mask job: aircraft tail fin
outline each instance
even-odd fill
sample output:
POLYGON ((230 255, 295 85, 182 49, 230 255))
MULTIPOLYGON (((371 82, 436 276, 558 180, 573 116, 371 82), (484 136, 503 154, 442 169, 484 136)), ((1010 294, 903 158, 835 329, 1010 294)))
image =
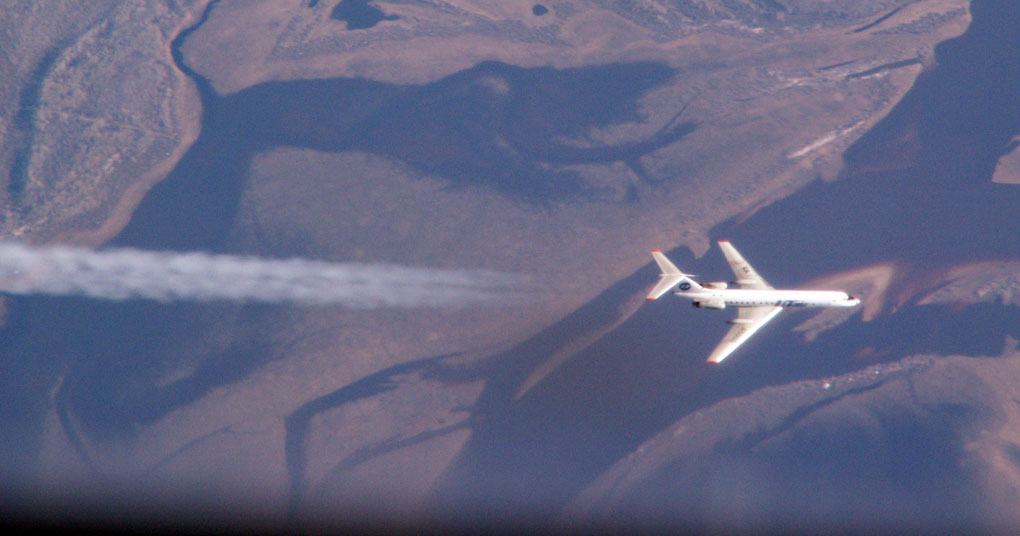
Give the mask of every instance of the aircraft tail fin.
POLYGON ((654 300, 680 284, 688 284, 690 289, 697 290, 701 288, 699 284, 692 280, 689 275, 683 273, 659 250, 653 250, 651 253, 661 272, 659 281, 646 297, 647 300, 654 300))

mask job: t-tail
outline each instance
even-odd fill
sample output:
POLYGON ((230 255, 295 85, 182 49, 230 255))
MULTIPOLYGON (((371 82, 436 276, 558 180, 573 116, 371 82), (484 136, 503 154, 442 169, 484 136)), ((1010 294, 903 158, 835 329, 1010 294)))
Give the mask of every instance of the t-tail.
POLYGON ((689 275, 683 273, 659 250, 652 250, 652 255, 659 267, 661 272, 659 281, 647 296, 646 300, 654 300, 679 285, 685 290, 699 290, 702 288, 698 283, 691 279, 689 275))

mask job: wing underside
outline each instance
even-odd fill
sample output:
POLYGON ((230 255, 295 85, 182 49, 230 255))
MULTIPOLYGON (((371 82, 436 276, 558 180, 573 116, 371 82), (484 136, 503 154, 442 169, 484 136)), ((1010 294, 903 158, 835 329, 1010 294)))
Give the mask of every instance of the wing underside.
POLYGON ((758 330, 778 314, 782 310, 782 306, 762 306, 760 307, 743 307, 739 309, 737 318, 731 321, 732 326, 726 335, 709 357, 708 362, 719 363, 750 338, 758 330))

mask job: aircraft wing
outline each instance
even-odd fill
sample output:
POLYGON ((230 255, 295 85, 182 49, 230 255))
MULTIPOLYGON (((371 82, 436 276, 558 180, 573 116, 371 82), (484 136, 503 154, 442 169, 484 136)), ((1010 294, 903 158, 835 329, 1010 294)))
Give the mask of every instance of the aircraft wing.
POLYGON ((781 311, 782 306, 761 306, 757 307, 740 307, 737 318, 731 321, 733 325, 722 341, 709 356, 708 361, 712 363, 718 363, 722 361, 781 311))
POLYGON ((728 241, 718 241, 719 245, 727 260, 736 276, 736 283, 745 289, 773 290, 773 287, 766 282, 728 241))

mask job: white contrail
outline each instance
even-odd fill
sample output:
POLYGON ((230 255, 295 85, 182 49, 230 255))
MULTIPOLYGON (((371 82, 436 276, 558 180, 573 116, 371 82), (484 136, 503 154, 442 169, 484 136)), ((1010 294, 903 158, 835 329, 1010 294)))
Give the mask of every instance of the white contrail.
POLYGON ((19 295, 40 294, 67 296, 85 296, 112 300, 147 299, 162 301, 206 301, 225 300, 275 303, 334 304, 355 308, 439 306, 469 303, 518 301, 527 298, 527 285, 521 276, 484 270, 454 270, 408 267, 389 264, 335 263, 302 259, 279 260, 251 257, 197 253, 156 252, 130 249, 91 250, 66 246, 32 247, 17 243, 0 241, 0 292, 19 295))

